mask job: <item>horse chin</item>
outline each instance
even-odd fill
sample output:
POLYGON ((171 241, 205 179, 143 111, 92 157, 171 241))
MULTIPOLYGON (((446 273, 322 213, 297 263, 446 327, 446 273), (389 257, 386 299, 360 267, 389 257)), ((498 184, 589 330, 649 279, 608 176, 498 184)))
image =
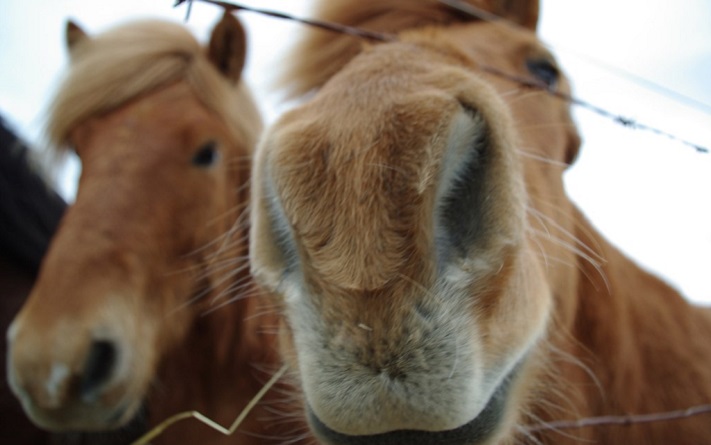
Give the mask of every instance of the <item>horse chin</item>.
POLYGON ((349 435, 338 432, 330 428, 319 419, 310 408, 307 408, 308 418, 312 429, 320 440, 329 445, 399 445, 403 444, 414 445, 483 445, 491 442, 497 436, 497 432, 504 421, 509 394, 517 373, 515 369, 504 378, 504 379, 494 392, 484 408, 476 417, 463 425, 453 429, 440 431, 400 430, 371 435, 349 435))
POLYGON ((73 402, 58 409, 42 408, 27 400, 22 401, 25 412, 32 421, 41 428, 49 431, 61 433, 70 432, 97 432, 117 430, 123 428, 129 424, 136 423, 143 415, 143 402, 139 399, 132 401, 125 401, 113 406, 108 406, 98 401, 94 403, 73 402))

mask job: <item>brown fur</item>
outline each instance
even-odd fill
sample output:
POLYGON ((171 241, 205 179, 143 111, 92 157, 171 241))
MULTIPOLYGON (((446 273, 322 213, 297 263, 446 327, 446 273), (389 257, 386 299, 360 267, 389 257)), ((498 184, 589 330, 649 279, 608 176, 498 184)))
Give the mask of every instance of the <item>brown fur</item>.
MULTIPOLYGON (((244 32, 236 19, 227 13, 213 33, 208 52, 181 25, 151 22, 128 25, 90 39, 75 25, 67 30, 72 56, 71 69, 54 102, 47 133, 58 147, 72 147, 81 159, 83 168, 76 203, 70 208, 42 266, 36 287, 9 331, 11 383, 35 421, 54 430, 103 430, 117 428, 129 421, 145 402, 151 427, 180 411, 198 410, 221 424, 230 424, 279 366, 270 329, 275 323, 271 310, 259 301, 247 270, 247 224, 244 217, 249 195, 249 160, 261 128, 258 112, 240 75, 245 55, 244 32), (94 344, 103 339, 117 351, 107 377, 102 378, 94 395, 81 388, 90 372, 89 358, 94 344), (218 157, 211 163, 195 165, 195 158, 213 141, 218 157), (237 301, 205 315, 232 298, 237 301)), ((286 413, 289 406, 273 390, 231 438, 190 420, 170 428, 153 443, 278 443, 291 438, 299 423, 271 413, 271 407, 286 413)))
MULTIPOLYGON (((490 386, 462 387, 472 380, 456 373, 482 366, 489 372, 501 363, 518 363, 518 371, 506 398, 507 407, 484 440, 470 443, 580 443, 625 444, 705 443, 711 435, 709 416, 627 426, 601 426, 565 431, 526 432, 526 427, 556 420, 608 415, 642 414, 681 409, 711 402, 711 315, 686 303, 672 288, 643 271, 600 236, 565 194, 561 174, 576 157, 580 141, 566 104, 542 91, 533 91, 481 71, 480 64, 529 79, 527 60, 554 60, 530 32, 506 25, 460 21, 432 2, 321 1, 317 17, 398 34, 398 42, 365 44, 352 38, 310 30, 285 75, 285 86, 298 95, 315 89, 313 98, 283 116, 269 131, 256 155, 252 247, 253 271, 263 285, 271 290, 284 312, 283 350, 301 379, 306 401, 322 422, 338 432, 358 437, 404 429, 442 431, 467 423, 465 403, 490 386), (448 171, 468 159, 447 136, 479 131, 454 126, 463 109, 474 109, 484 120, 487 143, 475 181, 476 229, 461 260, 441 260, 440 253, 456 255, 437 238, 438 222, 441 188, 448 191, 448 171), (469 322, 461 321, 462 310, 438 313, 460 294, 441 286, 442 265, 455 266, 461 286, 469 291, 468 311, 469 322), (418 383, 408 391, 398 392, 401 379, 418 383), (459 341, 454 347, 445 340, 458 335, 459 341), (452 348, 453 358, 436 347, 452 348)), ((508 16, 526 28, 535 29, 538 1, 483 4, 488 10, 508 16)), ((557 89, 570 91, 562 76, 557 89)))

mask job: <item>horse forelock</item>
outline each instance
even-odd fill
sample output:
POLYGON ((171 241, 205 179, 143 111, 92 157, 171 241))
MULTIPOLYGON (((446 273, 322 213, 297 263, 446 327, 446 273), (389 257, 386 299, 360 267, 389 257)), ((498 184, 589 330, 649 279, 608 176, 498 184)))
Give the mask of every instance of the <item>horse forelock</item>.
POLYGON ((253 147, 261 130, 261 122, 257 108, 243 81, 236 88, 216 70, 206 56, 205 51, 194 37, 181 25, 160 21, 143 21, 119 27, 97 36, 81 41, 73 50, 71 63, 48 112, 46 130, 47 141, 59 151, 69 146, 69 134, 78 124, 92 116, 106 113, 144 94, 179 81, 187 82, 203 105, 223 118, 235 137, 247 148, 253 147))
MULTIPOLYGON (((475 20, 470 16, 464 16, 453 9, 435 0, 322 0, 317 3, 314 15, 319 19, 378 32, 393 33, 432 25, 475 20)), ((304 28, 303 37, 291 53, 283 67, 279 83, 286 89, 288 94, 298 96, 320 87, 364 48, 363 41, 348 35, 340 35, 311 28, 304 28)), ((465 0, 469 3, 483 9, 487 9, 488 0, 465 0)))

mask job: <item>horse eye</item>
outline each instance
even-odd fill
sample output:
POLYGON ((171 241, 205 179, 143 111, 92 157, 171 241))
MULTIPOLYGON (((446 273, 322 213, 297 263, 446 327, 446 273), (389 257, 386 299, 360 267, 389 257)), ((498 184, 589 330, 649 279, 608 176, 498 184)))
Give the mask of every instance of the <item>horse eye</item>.
POLYGON ((214 141, 209 141, 201 146, 194 155, 192 159, 193 165, 200 167, 208 167, 214 164, 218 158, 219 154, 217 148, 217 143, 214 141))
POLYGON ((558 69, 550 60, 544 59, 530 59, 526 61, 526 66, 530 73, 534 76, 550 90, 555 89, 559 81, 560 73, 558 69))

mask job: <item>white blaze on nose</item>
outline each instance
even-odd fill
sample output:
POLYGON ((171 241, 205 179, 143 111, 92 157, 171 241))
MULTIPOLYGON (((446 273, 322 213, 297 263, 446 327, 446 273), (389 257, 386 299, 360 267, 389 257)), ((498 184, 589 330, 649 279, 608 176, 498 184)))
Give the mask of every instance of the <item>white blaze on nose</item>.
POLYGON ((48 406, 45 408, 50 408, 59 407, 61 404, 61 394, 70 374, 70 369, 66 364, 60 363, 53 363, 50 374, 46 382, 45 387, 47 395, 47 400, 48 406))
POLYGON ((16 320, 11 323, 11 324, 8 329, 6 335, 7 341, 8 343, 12 343, 16 337, 19 330, 19 322, 16 320))

